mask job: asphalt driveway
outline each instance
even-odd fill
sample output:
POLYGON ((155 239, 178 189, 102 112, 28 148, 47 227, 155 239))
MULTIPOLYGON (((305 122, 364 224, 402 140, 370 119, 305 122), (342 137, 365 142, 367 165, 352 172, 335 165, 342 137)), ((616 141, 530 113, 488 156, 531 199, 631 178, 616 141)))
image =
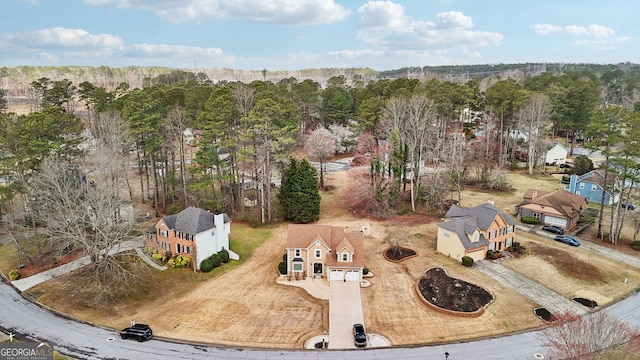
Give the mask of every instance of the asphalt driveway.
POLYGON ((329 318, 329 349, 344 349, 355 348, 352 332, 353 324, 358 323, 364 324, 364 319, 362 307, 360 281, 330 281, 329 318))

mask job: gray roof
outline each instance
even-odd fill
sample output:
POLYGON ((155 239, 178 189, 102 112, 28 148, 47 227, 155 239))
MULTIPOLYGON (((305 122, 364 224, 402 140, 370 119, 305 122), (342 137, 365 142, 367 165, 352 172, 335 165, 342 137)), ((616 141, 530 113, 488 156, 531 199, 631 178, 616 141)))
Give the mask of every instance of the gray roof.
POLYGON ((477 219, 477 225, 481 230, 486 231, 490 226, 492 224, 498 213, 502 215, 508 225, 515 225, 517 224, 515 220, 505 213, 489 203, 485 203, 469 209, 463 208, 454 204, 445 215, 445 218, 458 218, 471 216, 475 216, 477 219))
POLYGON ((489 245, 489 241, 480 232, 479 240, 473 243, 467 234, 472 234, 478 227, 478 217, 474 215, 454 218, 448 221, 438 224, 438 226, 450 231, 456 233, 462 244, 466 250, 469 250, 489 245))
MULTIPOLYGON (((177 214, 167 216, 163 218, 164 223, 171 229, 188 234, 195 235, 204 231, 214 228, 214 213, 194 207, 189 207, 177 214)), ((228 223, 232 221, 224 212, 224 223, 228 223)))

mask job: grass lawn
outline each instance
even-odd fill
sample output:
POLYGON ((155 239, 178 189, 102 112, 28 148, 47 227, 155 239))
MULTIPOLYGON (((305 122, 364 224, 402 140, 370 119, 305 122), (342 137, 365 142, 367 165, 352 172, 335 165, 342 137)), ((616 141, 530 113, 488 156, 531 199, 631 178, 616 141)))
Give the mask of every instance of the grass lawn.
POLYGON ((143 307, 151 302, 168 302, 175 298, 192 290, 198 285, 238 267, 248 260, 259 246, 271 235, 272 229, 268 228, 255 229, 243 224, 234 223, 230 237, 230 248, 240 256, 240 260, 230 262, 212 270, 208 273, 196 272, 186 269, 168 269, 164 271, 150 270, 140 284, 130 293, 128 297, 117 304, 103 307, 88 304, 85 298, 70 298, 66 294, 71 287, 80 286, 84 280, 73 274, 52 280, 30 289, 26 293, 36 298, 42 303, 59 311, 90 322, 118 328, 129 315, 136 312, 139 307, 143 307))

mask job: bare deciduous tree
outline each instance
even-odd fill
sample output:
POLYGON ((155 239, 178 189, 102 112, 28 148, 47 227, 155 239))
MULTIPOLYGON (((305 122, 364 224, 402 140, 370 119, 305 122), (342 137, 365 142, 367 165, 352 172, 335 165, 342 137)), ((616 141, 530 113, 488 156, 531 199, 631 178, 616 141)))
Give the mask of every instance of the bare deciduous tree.
POLYGON ((402 229, 394 229, 387 233, 385 240, 389 245, 395 255, 400 255, 401 248, 403 244, 407 242, 409 238, 409 233, 402 229))
POLYGON ((637 337, 637 332, 632 329, 613 315, 605 311, 599 311, 580 316, 569 313, 558 315, 552 325, 541 332, 543 346, 549 350, 548 354, 551 359, 626 359, 625 351, 620 349, 632 340, 637 337))
POLYGON ((135 240, 137 228, 133 215, 133 207, 130 201, 124 200, 122 195, 126 193, 126 188, 118 175, 119 168, 108 155, 99 155, 94 158, 90 166, 95 170, 88 176, 79 167, 65 161, 49 158, 44 161, 41 170, 30 182, 30 197, 34 199, 34 215, 45 224, 47 236, 51 246, 61 254, 78 251, 90 258, 92 262, 81 270, 81 274, 86 280, 86 286, 76 290, 83 293, 99 304, 111 301, 126 293, 137 280, 140 273, 135 263, 124 259, 119 250, 124 242, 135 240))
POLYGON ((519 127, 527 136, 527 144, 528 154, 527 161, 529 174, 533 174, 533 169, 537 159, 540 157, 539 145, 541 141, 547 134, 551 126, 551 118, 550 120, 552 105, 550 99, 545 94, 534 93, 523 103, 517 114, 519 127))

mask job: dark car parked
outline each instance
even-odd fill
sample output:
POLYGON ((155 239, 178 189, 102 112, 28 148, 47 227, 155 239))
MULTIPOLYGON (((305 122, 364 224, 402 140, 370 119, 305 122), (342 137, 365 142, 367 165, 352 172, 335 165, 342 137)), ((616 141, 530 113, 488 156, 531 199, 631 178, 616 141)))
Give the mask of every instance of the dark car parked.
POLYGON ((555 240, 575 247, 580 246, 580 244, 579 240, 567 235, 559 235, 555 237, 555 240))
POLYGON ((122 339, 134 339, 140 342, 150 339, 154 335, 149 325, 143 324, 135 324, 130 327, 128 327, 120 331, 120 335, 122 339))
POLYGON ((629 203, 622 202, 624 203, 621 203, 621 207, 625 208, 629 210, 635 210, 636 208, 637 207, 633 204, 629 203))
POLYGON ((556 226, 548 225, 544 225, 542 228, 543 231, 545 231, 553 233, 558 235, 562 235, 564 234, 564 230, 561 228, 556 226))
POLYGON ((365 347, 367 344, 367 339, 364 327, 362 324, 354 324, 353 327, 354 342, 356 347, 365 347))

